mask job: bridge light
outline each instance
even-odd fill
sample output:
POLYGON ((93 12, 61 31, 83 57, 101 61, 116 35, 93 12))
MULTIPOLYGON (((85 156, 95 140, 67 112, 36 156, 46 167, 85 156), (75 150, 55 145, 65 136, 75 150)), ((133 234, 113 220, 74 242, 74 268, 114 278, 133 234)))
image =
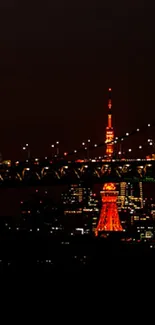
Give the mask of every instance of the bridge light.
POLYGON ((27 142, 26 147, 28 147, 28 143, 27 142))
POLYGON ((131 148, 127 150, 130 152, 133 150, 131 148))
POLYGON ((85 144, 85 142, 82 142, 83 147, 85 144))
POLYGON ((129 133, 126 133, 126 136, 129 136, 129 133))
POLYGON ((89 144, 91 140, 89 138, 88 140, 89 144))
POLYGON ((97 144, 94 144, 94 147, 97 147, 97 144))
POLYGON ((57 146, 59 143, 59 141, 56 141, 57 146))
POLYGON ((151 146, 154 144, 151 142, 148 144, 151 146))
POLYGON ((52 144, 51 147, 54 148, 54 144, 52 144))
POLYGON ((149 142, 152 140, 150 139, 146 140, 149 142))
POLYGON ((148 124, 148 128, 149 127, 152 125, 148 124))
POLYGON ((23 150, 26 150, 26 147, 24 145, 23 150))
POLYGON ((141 131, 139 130, 141 129, 137 128, 137 132, 141 131))
POLYGON ((74 153, 77 153, 77 150, 74 150, 74 153))
POLYGON ((139 145, 139 149, 142 149, 142 147, 143 146, 139 145))

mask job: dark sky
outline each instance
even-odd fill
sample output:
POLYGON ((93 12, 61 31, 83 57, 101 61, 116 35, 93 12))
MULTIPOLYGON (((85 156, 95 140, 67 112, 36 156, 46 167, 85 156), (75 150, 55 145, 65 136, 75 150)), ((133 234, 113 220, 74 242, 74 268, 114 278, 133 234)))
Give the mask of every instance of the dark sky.
POLYGON ((71 1, 63 0, 25 1, 1 0, 0 9, 0 109, 1 113, 0 128, 0 150, 5 158, 22 158, 21 148, 24 143, 28 142, 34 155, 45 155, 49 153, 50 144, 59 139, 62 145, 62 150, 70 150, 78 145, 81 141, 90 137, 93 142, 100 142, 104 140, 107 117, 107 90, 109 86, 113 88, 113 106, 115 133, 119 135, 155 118, 154 101, 155 77, 155 30, 154 13, 155 1, 126 0, 98 1, 93 0, 71 1))

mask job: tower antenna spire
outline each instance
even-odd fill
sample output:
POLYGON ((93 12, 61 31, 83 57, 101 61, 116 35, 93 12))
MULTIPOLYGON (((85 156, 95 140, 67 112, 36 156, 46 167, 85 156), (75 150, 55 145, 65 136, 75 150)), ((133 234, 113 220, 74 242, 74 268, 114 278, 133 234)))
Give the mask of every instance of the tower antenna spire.
POLYGON ((114 131, 112 125, 112 95, 111 97, 112 90, 113 89, 109 88, 109 92, 108 105, 108 124, 106 128, 106 141, 105 139, 106 147, 106 154, 107 158, 111 158, 113 156, 114 148, 114 142, 113 144, 114 138, 114 131))

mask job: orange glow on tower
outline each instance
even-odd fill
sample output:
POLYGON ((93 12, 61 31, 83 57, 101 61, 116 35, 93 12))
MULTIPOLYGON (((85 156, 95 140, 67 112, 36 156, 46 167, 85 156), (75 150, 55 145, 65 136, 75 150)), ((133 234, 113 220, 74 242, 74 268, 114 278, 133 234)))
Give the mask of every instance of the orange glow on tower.
POLYGON ((114 183, 105 183, 103 187, 103 191, 101 191, 102 199, 102 206, 99 221, 96 230, 96 236, 98 236, 98 232, 107 231, 122 231, 123 229, 121 225, 118 212, 117 203, 118 191, 116 191, 116 187, 114 183))
POLYGON ((109 158, 111 158, 113 154, 114 150, 114 142, 113 144, 114 138, 114 131, 112 125, 112 104, 111 93, 112 89, 110 88, 109 87, 109 91, 108 108, 108 124, 106 128, 106 141, 105 139, 106 147, 106 156, 109 158))

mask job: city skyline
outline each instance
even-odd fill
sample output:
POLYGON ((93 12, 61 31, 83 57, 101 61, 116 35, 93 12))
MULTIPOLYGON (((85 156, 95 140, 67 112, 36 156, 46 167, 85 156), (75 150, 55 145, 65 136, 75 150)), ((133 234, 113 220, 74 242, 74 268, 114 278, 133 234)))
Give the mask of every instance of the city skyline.
POLYGON ((89 3, 66 5, 62 2, 56 3, 46 2, 43 7, 41 2, 37 2, 37 11, 35 4, 19 4, 15 6, 11 0, 6 4, 1 4, 1 23, 0 42, 1 46, 0 57, 1 66, 0 81, 1 126, 0 131, 0 150, 5 158, 15 158, 20 156, 22 147, 26 142, 30 143, 34 156, 42 155, 49 150, 50 144, 59 139, 63 150, 70 150, 79 143, 79 133, 82 141, 90 137, 94 142, 101 142, 104 136, 103 131, 106 124, 107 104, 107 88, 111 86, 113 90, 114 124, 117 136, 132 129, 136 126, 138 121, 141 126, 146 120, 146 112, 149 120, 155 120, 155 115, 153 107, 154 81, 155 70, 154 53, 155 49, 153 15, 154 1, 145 6, 139 1, 135 3, 121 1, 117 3, 113 1, 108 4, 104 4, 99 1, 93 1, 89 3))

